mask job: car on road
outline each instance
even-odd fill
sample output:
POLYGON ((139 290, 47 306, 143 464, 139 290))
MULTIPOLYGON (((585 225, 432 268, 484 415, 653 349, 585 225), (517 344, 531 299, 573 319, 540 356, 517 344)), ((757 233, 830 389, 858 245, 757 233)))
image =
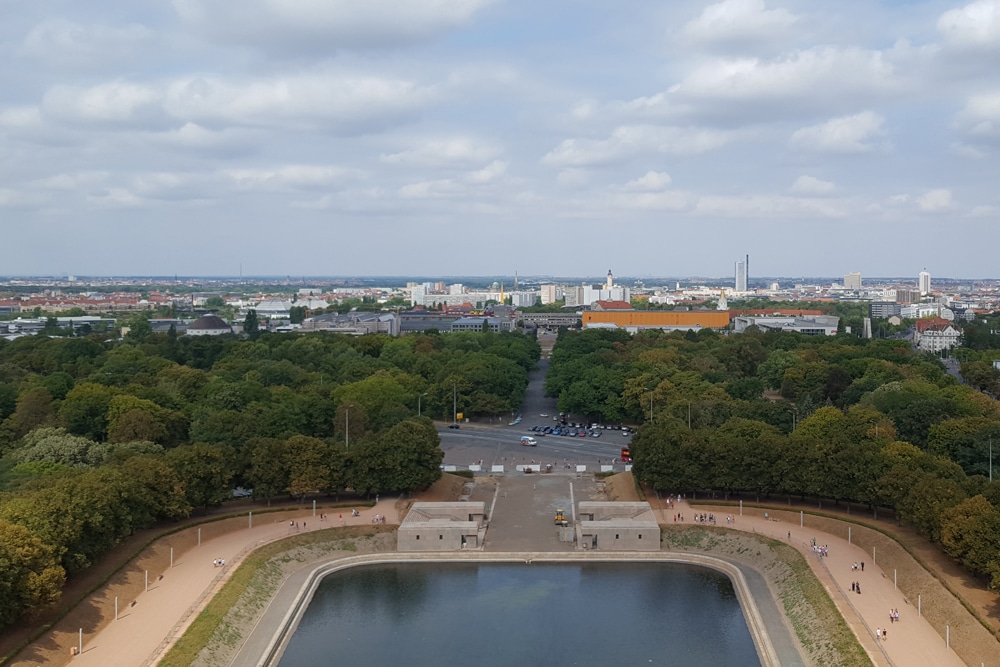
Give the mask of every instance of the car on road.
POLYGON ((594 430, 592 434, 591 433, 592 437, 598 438, 601 437, 602 431, 598 430, 594 430))
POLYGON ((541 413, 539 416, 542 418, 547 418, 549 415, 546 413, 541 413))
POLYGON ((448 427, 450 429, 459 429, 460 427, 460 425, 456 423, 452 423, 454 424, 449 424, 448 427))

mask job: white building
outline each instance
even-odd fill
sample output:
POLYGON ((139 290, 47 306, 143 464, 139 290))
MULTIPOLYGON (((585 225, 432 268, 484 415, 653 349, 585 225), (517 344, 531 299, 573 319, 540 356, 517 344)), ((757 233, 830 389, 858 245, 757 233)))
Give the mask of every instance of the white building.
POLYGON ((856 291, 861 290, 862 284, 862 277, 860 272, 851 272, 844 276, 844 288, 848 290, 852 290, 856 291))
POLYGON ((747 260, 738 260, 735 265, 735 291, 738 293, 744 293, 747 291, 748 277, 747 260))
POLYGON ((929 273, 925 269, 919 273, 918 280, 918 286, 921 296, 927 296, 931 291, 931 278, 929 273))
POLYGON ((920 351, 938 352, 956 347, 960 345, 962 333, 951 322, 938 318, 928 320, 918 320, 914 331, 913 342, 915 347, 920 351))
POLYGON ((451 284, 448 289, 450 295, 459 295, 464 294, 465 290, 464 285, 460 284, 451 284))
POLYGON ((563 295, 561 286, 554 284, 544 284, 546 285, 541 285, 540 290, 541 301, 543 305, 551 304, 561 299, 563 295))

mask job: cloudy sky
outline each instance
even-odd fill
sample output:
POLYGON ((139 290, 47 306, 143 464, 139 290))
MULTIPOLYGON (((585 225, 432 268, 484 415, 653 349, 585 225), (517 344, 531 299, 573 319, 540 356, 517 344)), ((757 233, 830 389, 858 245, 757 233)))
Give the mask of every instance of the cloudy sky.
POLYGON ((530 274, 668 276, 732 274, 735 258, 750 253, 752 275, 914 275, 925 266, 934 276, 1000 277, 1000 1, 814 0, 645 1, 641 0, 153 0, 0 0, 0 274, 235 275, 271 275, 530 274))

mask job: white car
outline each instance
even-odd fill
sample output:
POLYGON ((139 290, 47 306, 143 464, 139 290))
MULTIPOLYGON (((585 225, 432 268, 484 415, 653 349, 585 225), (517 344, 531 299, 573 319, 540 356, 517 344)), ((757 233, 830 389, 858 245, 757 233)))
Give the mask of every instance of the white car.
POLYGON ((546 413, 541 413, 539 416, 542 418, 547 418, 549 415, 546 413))

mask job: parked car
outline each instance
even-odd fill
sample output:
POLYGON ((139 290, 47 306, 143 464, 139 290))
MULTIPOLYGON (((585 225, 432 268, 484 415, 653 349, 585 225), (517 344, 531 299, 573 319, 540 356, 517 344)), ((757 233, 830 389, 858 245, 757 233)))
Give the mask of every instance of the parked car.
POLYGON ((452 423, 454 424, 449 424, 448 427, 450 429, 459 429, 460 427, 460 425, 456 423, 452 423))

